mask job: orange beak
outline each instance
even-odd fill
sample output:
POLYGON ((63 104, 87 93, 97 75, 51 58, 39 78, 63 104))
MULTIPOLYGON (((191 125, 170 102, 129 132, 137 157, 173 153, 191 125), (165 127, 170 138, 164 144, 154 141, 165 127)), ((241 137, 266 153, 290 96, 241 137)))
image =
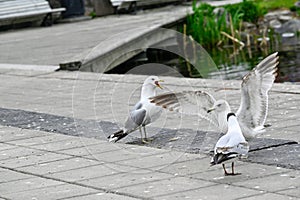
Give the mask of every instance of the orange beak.
POLYGON ((161 85, 160 86, 159 82, 165 82, 162 80, 158 80, 160 81, 155 81, 155 85, 161 89, 163 89, 161 85))

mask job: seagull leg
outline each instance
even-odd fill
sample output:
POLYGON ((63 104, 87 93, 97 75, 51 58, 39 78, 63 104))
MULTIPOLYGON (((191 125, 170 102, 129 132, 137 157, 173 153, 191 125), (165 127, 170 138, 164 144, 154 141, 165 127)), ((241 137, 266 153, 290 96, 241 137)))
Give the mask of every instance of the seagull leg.
POLYGON ((143 126, 144 133, 145 137, 144 137, 146 141, 147 139, 147 135, 145 126, 143 126))
POLYGON ((232 171, 231 175, 240 175, 242 173, 234 173, 234 162, 232 162, 232 171))
POLYGON ((152 140, 149 138, 147 138, 146 128, 147 127, 143 126, 144 134, 145 135, 144 139, 144 143, 148 143, 147 144, 152 140))
POLYGON ((225 165, 226 164, 222 164, 224 170, 224 174, 225 176, 230 175, 226 170, 225 165))
POLYGON ((147 141, 146 134, 145 126, 143 126, 143 127, 145 138, 143 138, 142 130, 140 126, 141 137, 142 143, 146 144, 150 143, 147 141))
POLYGON ((139 131, 141 136, 141 142, 144 143, 143 135, 142 130, 142 129, 143 128, 139 127, 139 131))

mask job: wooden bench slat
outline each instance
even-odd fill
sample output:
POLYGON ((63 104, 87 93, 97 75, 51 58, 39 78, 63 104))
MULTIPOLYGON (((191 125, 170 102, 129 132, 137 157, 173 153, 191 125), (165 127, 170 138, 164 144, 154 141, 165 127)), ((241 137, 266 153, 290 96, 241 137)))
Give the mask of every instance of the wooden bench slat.
POLYGON ((44 0, 0 0, 0 25, 5 25, 19 20, 16 19, 18 19, 22 22, 26 21, 37 20, 36 16, 37 17, 39 17, 41 21, 46 15, 51 13, 62 12, 66 10, 65 8, 59 8, 51 9, 51 8, 48 1, 44 0), (34 18, 29 18, 32 16, 34 18))

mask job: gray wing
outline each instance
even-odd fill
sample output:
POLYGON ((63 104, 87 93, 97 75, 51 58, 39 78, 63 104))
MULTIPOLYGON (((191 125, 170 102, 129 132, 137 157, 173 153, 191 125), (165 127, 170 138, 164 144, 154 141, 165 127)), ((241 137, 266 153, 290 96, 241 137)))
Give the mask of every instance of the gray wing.
POLYGON ((262 61, 251 71, 244 77, 242 82, 241 89, 241 103, 239 108, 237 112, 237 116, 239 120, 239 124, 240 123, 250 128, 255 128, 264 125, 267 115, 268 107, 268 92, 271 88, 274 82, 275 78, 277 74, 278 57, 277 52, 272 54, 267 57, 262 61))
POLYGON ((172 93, 168 93, 159 95, 152 97, 149 98, 151 103, 155 103, 158 106, 160 106, 168 110, 172 111, 176 111, 183 114, 188 115, 196 115, 201 117, 211 122, 216 126, 218 125, 218 121, 215 112, 207 113, 207 109, 208 110, 213 107, 215 100, 210 94, 203 91, 184 91, 182 92, 172 93))
POLYGON ((130 112, 128 117, 125 123, 125 130, 127 133, 131 132, 135 130, 140 126, 142 125, 145 119, 146 115, 146 111, 143 107, 142 109, 142 102, 141 104, 140 102, 136 104, 131 112, 130 112))

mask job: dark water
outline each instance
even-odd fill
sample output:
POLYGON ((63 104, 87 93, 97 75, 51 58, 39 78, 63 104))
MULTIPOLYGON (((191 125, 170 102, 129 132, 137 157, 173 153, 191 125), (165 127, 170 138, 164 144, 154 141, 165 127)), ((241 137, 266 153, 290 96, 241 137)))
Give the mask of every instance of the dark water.
MULTIPOLYGON (((213 49, 212 50, 206 49, 206 50, 218 68, 204 76, 206 77, 201 76, 197 70, 193 68, 189 69, 186 63, 180 58, 178 56, 171 53, 160 50, 153 49, 149 49, 145 52, 122 64, 108 73, 122 73, 142 74, 147 75, 151 74, 151 70, 131 70, 135 67, 149 63, 157 63, 172 67, 175 70, 186 77, 190 77, 197 78, 201 77, 205 78, 233 80, 234 79, 239 80, 252 69, 262 60, 269 55, 275 52, 278 52, 279 58, 278 74, 275 82, 283 82, 300 83, 300 44, 293 43, 297 45, 284 44, 286 45, 280 44, 275 46, 263 48, 259 47, 253 48, 244 48, 237 51, 232 47, 213 49)), ((175 73, 174 76, 178 76, 175 73)))
POLYGON ((221 73, 224 79, 240 79, 247 73, 256 66, 259 62, 272 53, 277 51, 279 56, 278 74, 275 82, 300 82, 300 45, 296 45, 294 46, 285 46, 284 48, 280 46, 274 50, 269 48, 265 49, 248 49, 246 48, 235 54, 233 50, 229 48, 222 51, 208 51, 214 61, 218 67, 219 71, 209 74, 210 78, 219 77, 221 73))

